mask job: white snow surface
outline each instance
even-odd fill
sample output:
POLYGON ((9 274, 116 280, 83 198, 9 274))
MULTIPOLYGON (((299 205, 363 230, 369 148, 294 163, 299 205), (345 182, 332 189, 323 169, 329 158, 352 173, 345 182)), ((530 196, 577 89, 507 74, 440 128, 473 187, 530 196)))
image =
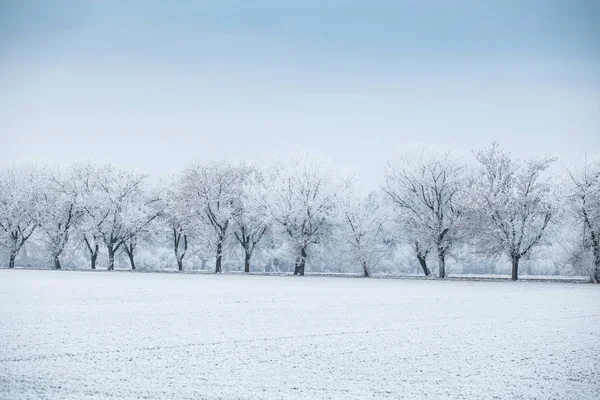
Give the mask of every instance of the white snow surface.
POLYGON ((158 398, 163 399, 279 399, 283 398, 332 399, 404 398, 417 399, 477 398, 484 399, 600 399, 600 286, 588 284, 521 282, 486 282, 365 279, 354 278, 168 274, 101 272, 0 270, 0 399, 158 398))

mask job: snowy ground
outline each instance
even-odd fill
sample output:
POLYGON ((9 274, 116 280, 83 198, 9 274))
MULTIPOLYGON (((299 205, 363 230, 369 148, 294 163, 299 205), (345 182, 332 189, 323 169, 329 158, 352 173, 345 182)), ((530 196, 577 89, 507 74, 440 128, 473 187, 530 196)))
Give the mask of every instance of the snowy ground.
POLYGON ((596 399, 600 397, 600 286, 564 283, 432 281, 310 277, 233 276, 53 271, 0 270, 0 399, 37 398, 51 399, 109 398, 275 398, 429 398, 515 398, 596 399))

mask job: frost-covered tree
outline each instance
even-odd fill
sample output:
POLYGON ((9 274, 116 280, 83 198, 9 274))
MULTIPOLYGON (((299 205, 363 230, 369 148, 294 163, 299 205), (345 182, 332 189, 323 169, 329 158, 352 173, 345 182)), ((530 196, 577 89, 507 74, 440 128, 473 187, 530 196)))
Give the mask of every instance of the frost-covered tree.
POLYGON ((240 196, 239 209, 234 218, 233 232, 236 240, 242 247, 244 251, 244 272, 249 274, 251 259, 253 254, 264 235, 268 227, 268 216, 261 200, 266 196, 267 190, 265 179, 261 171, 254 167, 248 170, 246 179, 243 180, 240 196))
POLYGON ((467 223, 474 242, 480 252, 490 255, 504 254, 509 257, 512 263, 512 279, 517 281, 519 263, 521 259, 528 256, 538 247, 545 244, 549 229, 558 209, 550 180, 541 177, 555 159, 551 157, 530 158, 523 161, 514 159, 508 154, 500 150, 496 142, 489 147, 476 151, 475 155, 479 167, 465 202, 468 206, 467 223))
POLYGON ((240 211, 240 200, 243 184, 251 168, 243 164, 233 164, 226 161, 210 161, 195 164, 185 169, 181 177, 186 207, 194 213, 197 218, 197 222, 208 224, 214 232, 212 244, 214 244, 216 261, 215 266, 215 272, 219 274, 222 270, 222 261, 224 245, 230 231, 230 225, 240 211))
POLYGON ((169 230, 175 257, 179 271, 183 271, 183 261, 188 251, 189 245, 190 235, 193 228, 193 216, 189 209, 187 208, 180 176, 169 176, 162 184, 162 193, 163 211, 161 215, 161 220, 165 223, 169 230))
POLYGON ((109 262, 108 269, 113 271, 115 263, 115 256, 123 244, 131 238, 132 232, 141 229, 151 222, 157 216, 153 213, 145 212, 144 207, 149 207, 145 200, 144 183, 147 176, 133 172, 121 170, 109 165, 99 167, 89 164, 81 164, 73 167, 78 176, 80 201, 84 212, 84 239, 89 250, 92 255, 92 268, 94 268, 97 251, 98 239, 103 242, 108 252, 109 262))
POLYGON ((0 170, 0 245, 9 248, 9 268, 14 268, 16 257, 23 246, 32 235, 38 226, 39 218, 39 208, 35 201, 35 196, 39 188, 35 186, 39 181, 38 177, 39 172, 36 168, 16 167, 0 170))
POLYGON ((358 263, 362 267, 364 276, 369 277, 372 271, 386 251, 385 240, 385 224, 387 220, 387 214, 382 204, 382 200, 376 192, 371 192, 362 198, 350 185, 339 198, 338 205, 339 217, 341 224, 341 235, 348 251, 351 260, 358 263))
POLYGON ((269 194, 266 198, 269 215, 297 254, 294 271, 294 275, 304 275, 309 246, 320 242, 329 232, 329 228, 335 220, 336 197, 342 186, 333 168, 329 162, 321 158, 304 154, 297 157, 293 157, 277 162, 270 168, 269 185, 269 194))
POLYGON ((125 203, 125 207, 122 211, 124 229, 126 232, 123 239, 123 250, 126 254, 130 262, 131 269, 136 270, 135 259, 135 254, 139 243, 150 238, 153 232, 154 223, 162 212, 163 208, 163 204, 156 193, 145 188, 138 196, 132 197, 125 203))
POLYGON ((42 241, 49 252, 55 269, 61 269, 60 258, 75 228, 81 219, 83 212, 79 200, 76 178, 71 170, 63 171, 57 168, 48 168, 40 177, 39 191, 35 195, 35 200, 39 209, 39 216, 38 223, 42 241))
POLYGON ((458 222, 461 212, 456 200, 461 186, 462 166, 449 152, 439 153, 422 149, 418 151, 407 151, 399 155, 395 162, 388 163, 382 188, 398 214, 395 219, 410 242, 414 247, 416 254, 425 274, 429 275, 429 269, 426 263, 428 253, 433 249, 437 255, 439 278, 446 278, 446 257, 458 234, 458 222))
POLYGON ((579 256, 581 263, 585 264, 588 258, 590 260, 591 268, 586 268, 590 275, 591 280, 596 283, 600 283, 600 161, 591 161, 585 160, 584 164, 581 169, 570 173, 571 183, 569 190, 569 195, 577 223, 580 228, 582 233, 581 238, 577 246, 582 252, 579 256))

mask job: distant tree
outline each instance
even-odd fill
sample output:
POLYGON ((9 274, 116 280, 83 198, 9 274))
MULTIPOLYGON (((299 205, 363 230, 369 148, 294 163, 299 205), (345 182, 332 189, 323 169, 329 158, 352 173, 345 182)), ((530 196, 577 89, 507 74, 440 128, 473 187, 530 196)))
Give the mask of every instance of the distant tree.
POLYGON ((243 164, 234 165, 226 161, 210 161, 203 163, 198 163, 186 168, 182 175, 182 186, 186 207, 194 213, 197 218, 198 223, 207 223, 213 230, 214 234, 213 239, 216 255, 215 273, 220 273, 222 269, 222 261, 224 245, 230 231, 230 225, 240 212, 240 201, 243 184, 251 168, 243 164))
POLYGON ((294 275, 304 275, 309 246, 320 242, 329 232, 329 228, 335 220, 336 197, 341 187, 334 170, 327 160, 316 157, 304 155, 281 160, 270 168, 269 187, 270 187, 267 207, 270 216, 276 225, 284 234, 285 239, 297 253, 294 275))
POLYGON ((15 167, 0 170, 0 244, 8 248, 9 252, 9 268, 14 268, 16 257, 23 246, 32 235, 38 226, 39 222, 39 209, 35 201, 35 194, 38 189, 35 185, 39 182, 37 169, 24 167, 20 168, 15 167))
POLYGON ((265 179, 261 171, 252 166, 247 173, 247 178, 243 180, 240 196, 239 209, 234 218, 233 232, 236 240, 241 245, 244 250, 244 273, 250 273, 250 264, 252 256, 268 227, 268 217, 265 208, 260 206, 263 204, 262 199, 266 196, 267 190, 265 179))
POLYGON ((186 208, 184 194, 182 187, 181 176, 170 176, 161 185, 163 208, 161 218, 169 229, 174 253, 179 271, 183 271, 183 261, 188 251, 190 235, 192 228, 193 220, 193 216, 189 209, 186 208))
POLYGON ((148 205, 145 199, 144 186, 146 176, 129 171, 120 170, 110 165, 99 167, 88 164, 79 164, 74 167, 74 171, 77 173, 79 185, 79 194, 84 214, 84 239, 89 250, 92 255, 92 268, 96 268, 94 255, 97 255, 97 240, 101 239, 107 249, 109 260, 108 270, 114 270, 116 253, 127 241, 131 245, 132 234, 138 230, 144 227, 157 217, 152 212, 145 212, 148 205))
POLYGON ((387 216, 383 208, 381 199, 376 192, 370 192, 363 198, 349 185, 339 198, 339 209, 341 225, 341 233, 350 255, 351 260, 360 264, 365 277, 369 277, 372 271, 386 251, 384 239, 387 216))
POLYGON ((58 168, 48 168, 40 176, 39 190, 35 194, 35 200, 39 209, 39 230, 42 234, 41 238, 51 255, 54 268, 61 269, 60 258, 72 233, 83 216, 83 211, 79 199, 75 177, 69 170, 65 171, 58 168))
POLYGON ((426 259, 431 249, 435 250, 437 256, 439 277, 446 278, 446 257, 459 232, 457 222, 462 213, 456 201, 461 185, 463 168, 459 162, 453 158, 450 152, 437 153, 423 149, 416 151, 414 149, 400 154, 394 162, 388 163, 382 188, 397 211, 396 221, 412 244, 425 275, 430 274, 426 259))
POLYGON ((489 255, 504 254, 510 258, 512 263, 512 279, 517 281, 519 261, 533 252, 537 247, 542 246, 558 210, 550 181, 541 177, 555 159, 551 157, 532 158, 522 161, 511 158, 509 154, 502 152, 496 142, 489 147, 476 151, 475 156, 480 168, 475 177, 465 203, 469 205, 468 226, 474 242, 480 251, 489 255))
POLYGON ((576 221, 582 232, 581 239, 576 246, 583 251, 579 256, 579 260, 583 265, 587 259, 590 259, 591 268, 586 268, 590 274, 591 282, 600 283, 600 161, 591 162, 586 159, 581 170, 570 172, 571 184, 569 188, 569 198, 573 206, 572 210, 575 217, 576 221))
POLYGON ((161 214, 163 210, 163 204, 159 199, 158 194, 144 188, 139 196, 130 198, 123 210, 125 231, 126 231, 123 240, 123 250, 126 254, 130 262, 131 269, 136 270, 135 258, 135 254, 138 244, 142 241, 150 238, 152 235, 153 224, 161 214))

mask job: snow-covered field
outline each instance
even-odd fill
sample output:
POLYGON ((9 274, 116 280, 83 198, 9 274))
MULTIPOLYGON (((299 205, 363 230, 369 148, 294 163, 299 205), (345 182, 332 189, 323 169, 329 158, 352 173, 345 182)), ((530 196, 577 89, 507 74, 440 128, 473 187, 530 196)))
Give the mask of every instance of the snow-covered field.
POLYGON ((108 398, 273 398, 358 398, 483 398, 596 399, 600 397, 600 286, 564 283, 435 281, 308 277, 233 276, 54 271, 0 270, 0 397, 4 399, 35 398, 51 399, 108 398))

